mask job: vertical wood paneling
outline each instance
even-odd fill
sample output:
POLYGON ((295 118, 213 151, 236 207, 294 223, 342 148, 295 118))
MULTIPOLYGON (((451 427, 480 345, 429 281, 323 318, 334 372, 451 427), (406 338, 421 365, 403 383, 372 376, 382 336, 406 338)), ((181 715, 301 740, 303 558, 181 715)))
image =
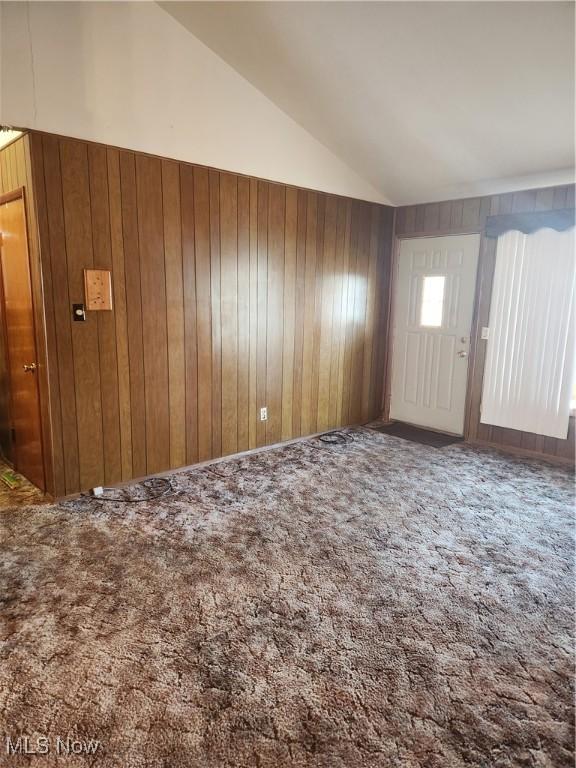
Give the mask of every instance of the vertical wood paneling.
MULTIPOLYGON (((464 201, 457 200, 452 202, 451 211, 451 215, 450 224, 451 228, 462 229, 463 227, 462 221, 464 201)), ((421 229, 420 227, 416 227, 417 231, 421 229)))
POLYGON ((296 312, 296 288, 297 252, 298 190, 289 187, 286 191, 284 257, 283 333, 282 388, 282 426, 281 435, 283 440, 289 439, 293 433, 294 367, 296 312))
POLYGON ((249 179, 242 177, 238 177, 238 239, 237 250, 238 254, 237 291, 238 331, 238 347, 237 351, 238 375, 237 385, 238 391, 237 407, 238 451, 246 451, 249 447, 249 394, 250 372, 250 192, 249 179))
POLYGON ((130 368, 126 290, 124 256, 124 244, 122 224, 122 207, 120 173, 120 159, 118 150, 108 148, 107 153, 108 185, 108 198, 110 217, 111 248, 113 277, 113 309, 116 337, 116 354, 118 377, 118 393, 121 458, 121 479, 126 480, 133 476, 132 433, 131 417, 130 368))
POLYGON ((256 375, 257 421, 256 440, 258 447, 266 444, 266 424, 259 419, 260 408, 266 406, 267 400, 266 380, 267 348, 267 322, 268 300, 268 212, 269 184, 258 180, 257 191, 257 314, 257 370, 256 375))
POLYGON ((436 229, 439 227, 440 219, 440 203, 432 203, 425 206, 424 211, 424 229, 436 229))
MULTIPOLYGON (((101 484, 105 476, 102 409, 102 390, 100 370, 97 317, 88 312, 86 322, 72 324, 72 339, 80 476, 81 488, 90 488, 101 484)), ((94 266, 92 239, 91 208, 88 157, 88 146, 84 143, 71 140, 61 141, 60 153, 66 248, 68 268, 68 282, 71 301, 82 303, 84 299, 83 268, 94 266)))
POLYGON ((336 228, 338 199, 330 196, 326 201, 324 217, 323 257, 321 267, 322 292, 320 302, 320 316, 319 320, 320 332, 318 358, 319 365, 318 376, 318 389, 317 420, 316 429, 321 431, 328 429, 330 422, 330 399, 332 344, 333 324, 333 310, 335 298, 335 281, 336 277, 335 268, 336 228))
POLYGON ((348 279, 346 260, 347 249, 345 240, 347 217, 347 201, 341 197, 338 201, 335 240, 335 267, 334 271, 335 287, 333 310, 333 341, 331 357, 329 417, 330 427, 340 423, 341 419, 342 376, 343 362, 343 347, 346 331, 345 313, 346 303, 346 292, 348 279))
POLYGON ((546 188, 544 189, 537 190, 536 195, 535 206, 535 210, 539 211, 548 210, 552 209, 553 205, 554 197, 554 188, 546 188))
POLYGON ((168 388, 168 361, 166 285, 163 226, 161 160, 138 155, 136 159, 138 214, 138 227, 140 247, 140 284, 142 303, 142 328, 144 340, 144 353, 146 440, 147 473, 158 472, 170 464, 170 430, 168 388))
POLYGON ((479 198, 472 198, 464 201, 462 207, 462 226, 464 230, 472 230, 480 227, 480 208, 481 202, 479 198))
MULTIPOLYGON (((44 239, 43 259, 50 253, 50 269, 52 277, 56 346, 51 349, 53 364, 57 366, 60 391, 60 413, 53 411, 53 420, 61 419, 64 465, 65 493, 72 493, 80 487, 80 464, 79 460, 73 353, 72 348, 72 331, 70 319, 71 301, 68 280, 67 256, 65 235, 59 141, 56 137, 44 136, 42 140, 46 196, 46 208, 48 224, 48 240, 44 239)), ((53 398, 57 397, 55 389, 52 393, 53 398)))
POLYGON ((341 335, 338 354, 338 387, 337 424, 347 424, 348 412, 349 374, 347 368, 347 354, 350 323, 350 316, 349 312, 351 289, 352 263, 351 240, 352 200, 346 200, 345 204, 343 230, 341 234, 343 241, 344 256, 342 300, 341 305, 341 335))
POLYGON ((198 429, 198 456, 200 461, 204 461, 212 457, 212 323, 211 296, 210 243, 209 181, 207 169, 197 168, 193 172, 194 223, 195 237, 196 279, 197 366, 199 371, 197 397, 198 407, 197 411, 198 429))
MULTIPOLYGON (((0 152, 1 189, 34 184, 35 211, 30 221, 39 238, 45 301, 39 317, 46 325, 51 430, 49 436, 54 491, 58 495, 166 469, 340 425, 369 420, 379 414, 387 355, 388 299, 391 270, 392 209, 63 138, 32 134, 30 159, 15 144, 0 152), (113 269, 114 312, 88 314, 87 323, 72 323, 71 302, 83 300, 82 270, 92 265, 113 269), (268 422, 259 421, 259 408, 268 407, 268 422)), ((573 206, 573 186, 406 207, 396 212, 396 233, 414 235, 481 230, 487 215, 573 206)), ((574 454, 570 441, 553 441, 476 424, 477 434, 492 441, 569 458, 574 454)))
POLYGON ((366 307, 366 286, 368 266, 368 244, 370 220, 369 211, 355 202, 357 224, 353 229, 353 246, 356 256, 355 269, 353 283, 353 323, 354 331, 351 358, 350 399, 348 421, 353 424, 362 421, 362 395, 364 348, 364 331, 366 307))
POLYGON ((181 221, 184 311, 185 357, 185 414, 186 436, 186 461, 190 464, 198 461, 199 447, 198 419, 199 415, 199 397, 197 315, 198 308, 196 279, 197 275, 195 241, 195 205, 194 172, 191 166, 183 166, 180 173, 181 205, 181 221))
POLYGON ((308 192, 307 199, 306 228, 304 296, 303 339, 301 387, 301 419, 300 434, 307 434, 313 432, 313 416, 312 387, 315 321, 317 238, 317 194, 308 192))
POLYGON ((212 410, 212 456, 222 456, 222 343, 221 320, 221 273, 220 250, 220 189, 220 175, 215 171, 209 171, 209 178, 211 263, 211 297, 212 319, 212 385, 213 389, 212 410))
POLYGON ((427 205, 420 204, 416 206, 415 215, 415 228, 419 230, 425 228, 426 216, 427 205))
POLYGON ((318 423, 319 384, 320 374, 320 350, 322 323, 322 312, 324 288, 323 274, 326 204, 327 198, 323 195, 318 195, 317 202, 316 254, 316 287, 314 299, 314 314, 312 360, 312 375, 309 430, 313 432, 319 430, 318 423))
MULTIPOLYGON (((115 483, 121 480, 122 476, 118 387, 118 376, 115 321, 113 313, 106 311, 97 314, 103 433, 104 471, 105 480, 107 484, 115 483)), ((105 147, 89 144, 88 151, 94 263, 95 268, 112 269, 111 240, 107 160, 105 147)))
POLYGON ((564 185, 564 187, 558 187, 554 189, 553 203, 552 204, 553 209, 558 209, 565 208, 567 204, 567 189, 564 185))
POLYGON ((354 421, 367 421, 369 409, 363 410, 364 396, 369 397, 369 388, 364 394, 365 377, 367 377, 366 385, 369 385, 371 366, 371 350, 367 345, 367 337, 369 332, 368 323, 373 322, 373 318, 369 319, 369 297, 371 232, 373 224, 370 207, 366 207, 363 211, 363 218, 360 233, 360 237, 362 261, 362 268, 360 284, 361 290, 361 299, 358 334, 360 338, 360 356, 355 367, 358 379, 356 388, 357 410, 354 421))
POLYGON ((537 190, 529 190, 515 193, 514 192, 512 210, 514 212, 524 212, 537 210, 536 209, 537 190))
POLYGON ((185 364, 184 302, 182 248, 182 237, 180 203, 180 175, 178 162, 162 161, 162 180, 164 243, 167 326, 168 352, 170 466, 175 467, 186 465, 186 409, 185 364))
POLYGON ((481 230, 485 228, 486 218, 490 215, 491 207, 491 197, 485 197, 480 199, 480 210, 479 229, 481 230))
POLYGON ((305 191, 299 190, 297 194, 297 221, 296 244, 296 272, 295 295, 295 317, 293 379, 292 424, 292 436, 298 436, 302 434, 302 389, 304 341, 304 332, 306 297, 306 256, 308 195, 305 191))
MULTIPOLYGON (((440 204, 438 228, 442 231, 450 229, 451 219, 452 203, 449 201, 445 201, 440 204)), ((398 231, 404 231, 402 222, 406 220, 407 216, 406 208, 401 208, 397 210, 397 223, 398 231)))
POLYGON ((238 220, 237 177, 231 174, 222 174, 220 180, 220 248, 221 270, 221 327, 222 349, 222 453, 225 455, 237 452, 238 442, 238 233, 237 228, 238 220))
POLYGON ((355 304, 357 292, 357 266, 358 232, 359 223, 355 201, 350 201, 349 206, 349 216, 347 237, 348 247, 348 262, 346 304, 343 311, 346 325, 346 332, 344 342, 343 365, 342 404, 342 415, 341 420, 343 424, 351 424, 352 381, 353 355, 355 344, 355 304))
POLYGON ((258 435, 257 431, 258 371, 258 227, 258 183, 256 179, 249 179, 249 265, 250 269, 249 300, 249 448, 254 449, 257 445, 258 435))
MULTIPOLYGON (((51 302, 46 302, 53 329, 48 341, 52 364, 52 419, 58 422, 60 453, 59 495, 140 476, 378 416, 382 391, 385 306, 392 234, 380 224, 384 207, 130 152, 47 135, 38 135, 35 162, 42 179, 38 194, 41 204, 38 226, 51 302), (112 269, 114 309, 110 314, 88 313, 87 323, 72 323, 71 302, 83 300, 82 270, 92 265, 112 269), (260 407, 268 408, 268 421, 260 421, 260 407)), ((0 171, 16 175, 14 152, 0 154, 0 171)), ((421 208, 417 221, 440 218, 441 206, 432 215, 421 208)))
POLYGON ((142 328, 142 304, 140 278, 141 267, 138 234, 138 220, 136 186, 135 161, 133 153, 122 151, 120 155, 120 172, 124 259, 129 362, 130 374, 130 403, 132 458, 132 477, 145 476, 147 463, 146 452, 146 419, 143 339, 142 328))
POLYGON ((376 350, 373 344, 373 338, 374 332, 377 327, 376 307, 377 299, 376 293, 378 281, 377 273, 379 225, 378 208, 373 206, 370 213, 370 220, 368 254, 367 293, 366 314, 364 325, 364 360, 361 421, 367 421, 374 407, 374 399, 372 370, 375 363, 375 354, 376 350))
POLYGON ((266 424, 266 443, 272 444, 280 441, 282 436, 283 331, 284 301, 284 278, 285 258, 284 254, 285 240, 285 220, 286 190, 283 185, 271 184, 269 188, 268 224, 267 305, 266 364, 266 403, 269 412, 266 424))

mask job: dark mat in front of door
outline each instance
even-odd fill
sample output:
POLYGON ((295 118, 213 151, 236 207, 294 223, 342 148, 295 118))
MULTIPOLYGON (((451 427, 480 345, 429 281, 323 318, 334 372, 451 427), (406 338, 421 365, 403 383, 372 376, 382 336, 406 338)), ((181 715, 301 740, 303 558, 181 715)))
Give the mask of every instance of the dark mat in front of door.
POLYGON ((377 431, 407 440, 413 442, 438 448, 442 448, 455 443, 460 442, 464 439, 458 436, 444 434, 427 430, 400 422, 394 422, 390 424, 371 425, 371 428, 377 431))

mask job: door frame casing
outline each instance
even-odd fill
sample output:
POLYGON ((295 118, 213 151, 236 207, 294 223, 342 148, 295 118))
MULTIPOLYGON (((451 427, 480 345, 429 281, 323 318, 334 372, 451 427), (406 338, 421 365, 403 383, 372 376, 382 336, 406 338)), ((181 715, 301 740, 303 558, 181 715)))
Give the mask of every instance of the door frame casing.
POLYGON ((390 422, 390 410, 392 375, 394 335, 394 315, 396 307, 396 290, 398 282, 399 259, 402 240, 412 240, 453 236, 480 235, 479 252, 475 278, 475 282, 467 373, 467 380, 464 411, 464 421, 463 436, 464 440, 469 440, 470 435, 472 379, 478 347, 477 342, 477 335, 479 328, 477 321, 480 292, 481 268, 484 262, 483 257, 486 239, 483 230, 475 229, 470 229, 438 231, 438 230, 398 235, 394 234, 392 252, 392 262, 388 301, 390 309, 386 343, 389 349, 385 374, 382 419, 386 424, 390 422))
MULTIPOLYGON (((47 371, 47 347, 44 326, 44 313, 43 292, 40 263, 36 264, 37 269, 33 268, 30 244, 31 231, 28 202, 25 187, 19 187, 6 193, 0 195, 0 206, 18 199, 22 200, 26 238, 25 246, 30 280, 32 311, 38 377, 37 382, 39 413, 41 436, 41 445, 44 486, 41 490, 52 497, 52 484, 49 472, 51 465, 50 459, 51 455, 50 448, 51 423, 47 371)), ((3 318, 4 332, 6 332, 5 321, 5 312, 3 318)), ((5 294, 2 289, 2 299, 5 294)))

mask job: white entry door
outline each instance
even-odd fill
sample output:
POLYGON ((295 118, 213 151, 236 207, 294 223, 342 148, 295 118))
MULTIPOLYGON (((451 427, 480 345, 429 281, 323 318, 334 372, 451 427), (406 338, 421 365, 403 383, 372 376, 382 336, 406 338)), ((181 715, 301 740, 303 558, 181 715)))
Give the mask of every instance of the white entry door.
POLYGON ((459 435, 463 434, 471 329, 480 235, 458 235, 432 238, 406 239, 401 241, 395 294, 393 358, 390 418, 459 435))

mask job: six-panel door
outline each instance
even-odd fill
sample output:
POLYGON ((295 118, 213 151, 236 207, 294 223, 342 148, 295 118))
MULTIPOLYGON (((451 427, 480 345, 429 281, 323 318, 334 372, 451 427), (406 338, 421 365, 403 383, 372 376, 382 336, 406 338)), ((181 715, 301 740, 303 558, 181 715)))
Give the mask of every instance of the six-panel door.
POLYGON ((459 435, 463 434, 468 368, 468 359, 480 235, 459 235, 453 236, 402 240, 399 249, 397 281, 395 292, 394 337, 390 418, 459 435))

